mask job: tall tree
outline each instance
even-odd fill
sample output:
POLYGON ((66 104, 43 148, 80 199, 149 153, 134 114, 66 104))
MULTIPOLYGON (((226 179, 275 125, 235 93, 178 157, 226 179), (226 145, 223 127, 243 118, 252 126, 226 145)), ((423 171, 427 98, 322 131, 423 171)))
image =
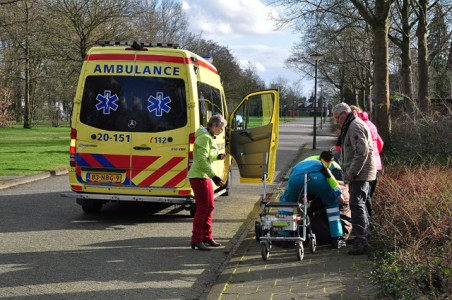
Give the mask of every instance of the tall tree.
POLYGON ((371 28, 374 35, 373 46, 375 58, 374 65, 374 90, 376 105, 376 125, 378 126, 380 134, 387 143, 390 144, 391 123, 390 110, 389 85, 388 50, 389 16, 392 5, 395 0, 375 0, 373 6, 370 6, 368 1, 350 0, 358 10, 360 14, 371 28))
POLYGON ((428 58, 427 35, 427 22, 428 0, 419 0, 416 5, 418 9, 418 26, 416 32, 418 43, 418 68, 419 78, 423 78, 419 83, 419 106, 422 113, 429 114, 431 107, 431 102, 429 90, 429 75, 428 58))
POLYGON ((411 31, 416 22, 413 16, 414 15, 413 11, 412 0, 397 0, 395 3, 395 8, 392 17, 393 23, 392 30, 389 34, 389 38, 394 44, 400 48, 401 52, 400 56, 401 60, 401 67, 400 71, 401 77, 401 93, 408 112, 414 112, 415 106, 415 102, 413 92, 412 57, 411 44, 411 31))
MULTIPOLYGON (((20 1, 12 1, 0 6, 1 21, 1 26, 5 37, 17 52, 18 65, 17 76, 23 83, 23 92, 13 92, 13 95, 22 96, 16 101, 20 101, 19 107, 23 105, 23 128, 32 128, 35 109, 36 105, 34 96, 34 92, 39 80, 41 71, 43 66, 42 61, 44 56, 43 52, 42 41, 45 38, 42 33, 42 29, 45 25, 43 12, 41 8, 43 4, 41 0, 24 0, 20 1)), ((19 84, 14 86, 19 89, 19 84)))
POLYGON ((446 16, 447 9, 446 12, 440 3, 431 8, 432 14, 431 20, 428 28, 429 32, 428 37, 428 51, 429 53, 428 58, 431 69, 430 71, 431 75, 432 83, 431 87, 432 97, 437 99, 442 98, 447 98, 450 90, 450 85, 452 78, 452 74, 448 70, 447 66, 449 42, 452 36, 448 32, 445 16, 446 16))
POLYGON ((211 56, 213 59, 213 63, 222 77, 225 93, 228 100, 229 108, 233 107, 248 93, 255 90, 265 88, 265 83, 260 79, 252 65, 248 65, 243 68, 227 47, 221 46, 216 42, 211 40, 207 40, 200 38, 195 38, 186 44, 186 49, 203 56, 211 56))
POLYGON ((51 19, 50 22, 55 22, 54 31, 55 41, 54 50, 59 53, 60 57, 64 57, 68 60, 76 61, 81 63, 83 57, 92 46, 100 39, 111 39, 124 33, 121 27, 124 23, 124 18, 128 17, 128 12, 130 1, 126 0, 47 0, 51 19))
MULTIPOLYGON (((300 0, 296 1, 286 0, 275 0, 270 2, 274 4, 279 4, 285 7, 288 16, 282 18, 284 25, 301 20, 312 23, 312 16, 320 15, 329 16, 336 15, 344 20, 349 21, 347 26, 338 27, 338 31, 345 28, 353 28, 359 21, 355 15, 354 8, 358 14, 368 25, 373 37, 373 94, 375 99, 376 123, 382 136, 389 142, 391 127, 389 92, 388 44, 389 17, 394 0, 377 0, 371 1, 349 0, 340 0, 306 1, 300 0)), ((347 82, 349 73, 342 67, 344 82, 347 82)), ((357 83, 350 84, 348 88, 354 93, 352 86, 357 83)), ((303 28, 299 22, 296 28, 303 28)), ((323 16, 322 21, 328 19, 323 16)), ((310 49, 309 44, 305 48, 310 49)))
POLYGON ((176 43, 180 44, 184 43, 186 37, 188 32, 188 19, 182 8, 182 3, 174 0, 139 0, 134 9, 133 17, 130 19, 133 25, 132 30, 134 38, 135 39, 152 42, 172 43, 176 43))
POLYGON ((64 111, 71 112, 72 100, 76 86, 79 73, 84 56, 91 47, 99 40, 111 40, 116 39, 125 40, 123 37, 127 36, 131 31, 126 20, 129 18, 132 5, 132 2, 128 0, 46 0, 46 8, 48 12, 48 27, 51 31, 50 36, 50 41, 47 46, 51 52, 52 62, 47 75, 51 77, 54 81, 59 81, 52 84, 53 86, 64 87, 61 94, 55 96, 58 100, 62 101, 64 111))

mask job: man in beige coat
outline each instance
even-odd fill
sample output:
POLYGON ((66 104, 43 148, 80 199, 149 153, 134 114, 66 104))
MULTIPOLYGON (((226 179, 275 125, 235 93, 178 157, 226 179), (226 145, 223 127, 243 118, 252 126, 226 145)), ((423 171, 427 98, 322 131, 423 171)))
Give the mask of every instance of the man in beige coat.
POLYGON ((345 179, 349 182, 350 194, 350 204, 352 220, 352 233, 355 237, 355 242, 353 248, 348 253, 351 255, 359 255, 367 253, 369 247, 367 237, 369 226, 369 222, 365 204, 370 190, 369 182, 376 179, 377 174, 375 157, 374 158, 372 140, 370 131, 368 127, 360 118, 356 118, 351 111, 350 107, 345 103, 339 103, 333 109, 333 116, 341 126, 341 133, 339 139, 341 146, 342 166, 345 173, 345 179))

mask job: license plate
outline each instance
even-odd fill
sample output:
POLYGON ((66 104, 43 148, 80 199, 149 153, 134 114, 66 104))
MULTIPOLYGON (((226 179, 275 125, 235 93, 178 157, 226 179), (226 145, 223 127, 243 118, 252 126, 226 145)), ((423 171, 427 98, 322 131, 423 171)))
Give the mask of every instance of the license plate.
POLYGON ((99 173, 88 173, 87 176, 87 181, 104 182, 117 183, 121 183, 122 181, 121 174, 117 174, 99 173))

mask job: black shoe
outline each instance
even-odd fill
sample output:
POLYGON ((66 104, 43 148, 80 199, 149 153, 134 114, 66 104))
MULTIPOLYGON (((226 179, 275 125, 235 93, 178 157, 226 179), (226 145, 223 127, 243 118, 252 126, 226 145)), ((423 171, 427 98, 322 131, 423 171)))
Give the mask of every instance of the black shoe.
POLYGON ((199 250, 206 251, 210 251, 211 249, 206 246, 203 242, 198 242, 200 243, 191 243, 191 248, 193 249, 198 248, 199 250))
POLYGON ((333 249, 339 249, 346 246, 347 245, 345 240, 341 237, 337 238, 336 238, 332 241, 332 245, 331 245, 333 249))
POLYGON ((348 251, 348 254, 351 255, 361 255, 366 254, 369 252, 370 248, 368 244, 359 243, 355 243, 352 249, 348 251))
POLYGON ((213 247, 220 247, 221 245, 221 243, 216 242, 216 241, 212 239, 210 240, 205 240, 202 242, 206 245, 213 247))

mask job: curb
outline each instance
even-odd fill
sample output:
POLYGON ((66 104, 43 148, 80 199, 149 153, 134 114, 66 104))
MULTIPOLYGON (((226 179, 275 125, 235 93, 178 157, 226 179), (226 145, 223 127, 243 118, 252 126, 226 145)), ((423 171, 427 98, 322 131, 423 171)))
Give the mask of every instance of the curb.
POLYGON ((17 186, 48 178, 56 176, 64 175, 68 173, 68 169, 66 168, 60 168, 58 169, 44 172, 36 174, 25 176, 5 176, 6 179, 2 179, 0 176, 0 190, 2 190, 17 186))

